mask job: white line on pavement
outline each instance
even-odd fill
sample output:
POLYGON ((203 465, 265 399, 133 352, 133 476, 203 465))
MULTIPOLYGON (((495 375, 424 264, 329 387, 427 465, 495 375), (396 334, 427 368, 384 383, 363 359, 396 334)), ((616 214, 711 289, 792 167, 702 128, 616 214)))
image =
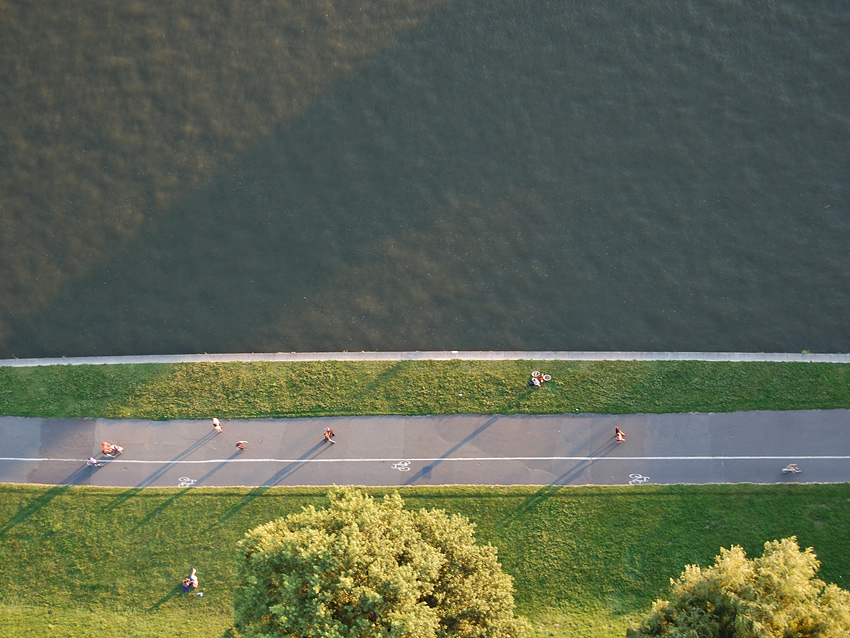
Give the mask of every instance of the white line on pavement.
MULTIPOLYGON (((768 460, 850 460, 850 456, 816 455, 799 455, 789 454, 778 456, 655 456, 609 457, 605 456, 591 457, 446 457, 420 458, 403 457, 381 458, 327 458, 293 459, 252 458, 185 460, 98 459, 103 463, 174 465, 191 464, 254 463, 345 463, 396 462, 400 460, 411 462, 446 462, 453 461, 478 462, 485 461, 492 462, 515 461, 584 461, 588 462, 611 461, 703 461, 768 460)), ((84 459, 19 457, 0 457, 0 461, 35 462, 85 463, 84 459)))

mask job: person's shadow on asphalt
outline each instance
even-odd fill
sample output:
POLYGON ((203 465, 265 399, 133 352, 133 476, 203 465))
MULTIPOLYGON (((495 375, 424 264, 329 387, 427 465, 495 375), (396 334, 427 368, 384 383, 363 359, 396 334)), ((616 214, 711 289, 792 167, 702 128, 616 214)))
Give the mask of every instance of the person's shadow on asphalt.
POLYGON ((170 469, 181 460, 185 458, 203 446, 218 435, 213 431, 204 436, 188 447, 180 452, 170 460, 165 462, 147 477, 140 482, 136 487, 147 487, 152 485, 170 469))
POLYGON ((263 483, 264 486, 274 486, 297 471, 301 467, 309 460, 317 456, 326 447, 332 445, 322 440, 304 453, 296 460, 287 465, 263 483))
POLYGON ((197 486, 201 486, 204 481, 209 478, 219 470, 224 467, 233 460, 243 454, 239 449, 233 453, 227 459, 223 459, 221 463, 210 470, 203 476, 201 478, 197 479, 194 485, 197 486))
POLYGON ((420 479, 425 478, 430 478, 432 470, 452 455, 451 454, 461 448, 487 429, 498 420, 498 417, 491 417, 467 436, 441 455, 439 459, 430 463, 422 468, 409 478, 404 484, 411 485, 420 479))

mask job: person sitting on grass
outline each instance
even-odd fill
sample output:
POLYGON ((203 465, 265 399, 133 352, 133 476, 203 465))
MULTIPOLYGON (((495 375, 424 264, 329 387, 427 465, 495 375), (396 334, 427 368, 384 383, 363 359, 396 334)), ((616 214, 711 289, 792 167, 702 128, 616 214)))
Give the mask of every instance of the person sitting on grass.
POLYGON ((532 372, 531 377, 529 381, 529 385, 537 388, 541 387, 544 382, 551 381, 551 375, 547 374, 544 374, 536 370, 532 372))

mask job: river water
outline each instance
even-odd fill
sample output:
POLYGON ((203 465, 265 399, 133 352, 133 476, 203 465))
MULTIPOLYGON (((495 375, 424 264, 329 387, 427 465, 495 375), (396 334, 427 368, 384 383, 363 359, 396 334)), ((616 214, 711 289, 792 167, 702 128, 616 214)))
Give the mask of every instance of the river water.
POLYGON ((847 214, 850 179, 850 4, 805 1, 659 0, 643 2, 536 0, 285 1, 116 3, 92 0, 84 8, 24 0, 2 8, 0 119, 0 358, 154 353, 452 349, 850 351, 850 219, 847 214))

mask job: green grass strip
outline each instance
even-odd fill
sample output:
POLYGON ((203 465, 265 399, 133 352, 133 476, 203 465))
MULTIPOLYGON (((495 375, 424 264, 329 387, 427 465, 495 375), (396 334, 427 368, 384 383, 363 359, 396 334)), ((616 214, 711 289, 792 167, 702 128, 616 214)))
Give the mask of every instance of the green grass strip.
POLYGON ((356 362, 272 362, 57 366, 28 368, 0 367, 0 414, 17 416, 139 418, 162 420, 204 418, 212 414, 227 418, 332 416, 337 415, 507 414, 596 413, 608 414, 849 408, 850 404, 850 364, 765 362, 509 361, 450 361, 356 362), (552 375, 553 381, 538 389, 526 385, 531 371, 536 369, 552 375))
MULTIPOLYGON (((536 636, 622 638, 630 621, 636 621, 687 563, 710 564, 720 548, 740 543, 750 555, 760 555, 764 540, 796 535, 802 547, 813 546, 822 562, 821 577, 847 589, 850 584, 850 555, 846 550, 846 531, 850 523, 850 485, 721 485, 715 486, 533 487, 421 487, 400 489, 408 508, 435 507, 468 516, 477 526, 478 540, 496 545, 504 569, 514 576, 519 612, 533 622, 536 636)), ((204 638, 222 636, 229 625, 237 543, 247 529, 310 504, 324 505, 324 488, 133 489, 0 485, 0 621, 7 636, 182 636, 204 638), (198 569, 204 598, 181 594, 179 583, 192 567, 198 569)))

